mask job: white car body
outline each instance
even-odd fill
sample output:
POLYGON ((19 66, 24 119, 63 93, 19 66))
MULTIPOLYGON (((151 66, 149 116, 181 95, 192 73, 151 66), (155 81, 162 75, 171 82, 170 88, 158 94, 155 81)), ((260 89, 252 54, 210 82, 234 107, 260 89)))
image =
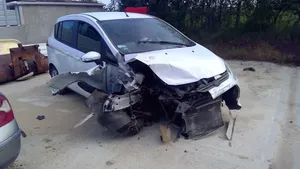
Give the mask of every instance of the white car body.
MULTIPOLYGON (((226 65, 225 61, 214 54, 213 52, 191 40, 170 25, 168 25, 177 31, 186 38, 197 45, 190 47, 186 47, 176 48, 129 54, 125 54, 124 57, 126 62, 130 62, 134 60, 138 60, 149 66, 156 75, 164 82, 169 85, 179 85, 193 83, 205 78, 215 77, 216 80, 219 75, 229 69, 226 65)), ((87 63, 82 61, 81 58, 85 53, 56 39, 54 33, 49 37, 47 46, 49 65, 50 71, 53 66, 57 69, 59 74, 70 72, 78 72, 87 71, 98 65, 93 62, 87 63)), ((57 24, 64 21, 82 21, 92 26, 101 36, 111 52, 115 56, 119 51, 98 23, 98 21, 114 20, 138 18, 140 19, 147 18, 155 18, 155 17, 148 15, 132 13, 116 12, 95 12, 97 13, 74 14, 61 17, 57 20, 57 24)), ((210 94, 215 98, 221 95, 233 86, 238 85, 237 79, 231 71, 230 69, 229 78, 221 84, 209 90, 210 94)), ((72 90, 86 97, 87 97, 91 94, 85 91, 75 83, 69 86, 72 90)))
POLYGON ((165 118, 176 124, 176 117, 180 114, 181 120, 177 121, 179 126, 182 126, 182 133, 187 138, 193 138, 206 135, 224 126, 221 113, 221 102, 224 101, 228 108, 232 110, 242 109, 239 100, 240 90, 237 79, 224 60, 217 56, 211 51, 191 40, 169 24, 153 16, 141 14, 120 12, 98 12, 64 16, 58 19, 51 36, 48 40, 48 55, 50 75, 53 77, 48 83, 52 90, 53 94, 64 94, 67 87, 87 98, 86 102, 93 112, 74 127, 79 126, 96 114, 98 123, 112 131, 125 135, 134 135, 140 132, 146 121, 154 121, 154 119, 165 118))

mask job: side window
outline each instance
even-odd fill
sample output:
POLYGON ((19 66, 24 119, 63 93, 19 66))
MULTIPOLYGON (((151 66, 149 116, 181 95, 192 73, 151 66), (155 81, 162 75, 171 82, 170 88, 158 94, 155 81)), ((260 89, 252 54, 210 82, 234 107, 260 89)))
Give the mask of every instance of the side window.
POLYGON ((54 30, 54 36, 56 40, 57 38, 58 27, 59 23, 58 22, 56 25, 55 23, 54 30))
POLYGON ((78 28, 77 39, 77 49, 85 53, 92 51, 98 52, 101 53, 100 51, 101 45, 101 37, 99 33, 95 30, 95 28, 88 24, 83 22, 79 22, 78 28))
POLYGON ((60 26, 59 25, 61 31, 61 35, 60 40, 64 43, 68 45, 71 45, 72 47, 73 34, 75 23, 74 21, 66 21, 62 22, 60 26))
POLYGON ((55 39, 60 40, 61 38, 61 24, 62 26, 61 21, 60 23, 56 23, 54 29, 54 35, 55 39))

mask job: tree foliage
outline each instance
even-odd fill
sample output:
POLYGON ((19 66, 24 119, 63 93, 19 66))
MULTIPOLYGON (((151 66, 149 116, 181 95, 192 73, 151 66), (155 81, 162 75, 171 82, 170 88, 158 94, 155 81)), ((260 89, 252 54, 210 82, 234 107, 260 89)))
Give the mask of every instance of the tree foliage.
POLYGON ((124 10, 125 7, 130 6, 143 6, 148 5, 150 13, 151 14, 167 21, 185 33, 194 37, 200 40, 207 39, 230 40, 239 38, 266 39, 300 39, 300 0, 118 0, 119 10, 124 10))
MULTIPOLYGON (((30 2, 65 2, 80 3, 78 2, 83 3, 98 3, 97 0, 30 0, 30 2)), ((6 4, 7 3, 15 1, 25 1, 23 0, 6 0, 6 4)))

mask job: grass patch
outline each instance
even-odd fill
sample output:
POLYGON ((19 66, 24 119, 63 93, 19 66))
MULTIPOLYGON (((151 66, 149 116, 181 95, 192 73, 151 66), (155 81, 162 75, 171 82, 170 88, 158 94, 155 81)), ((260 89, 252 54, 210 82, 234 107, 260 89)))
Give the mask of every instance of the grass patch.
POLYGON ((297 56, 297 52, 291 52, 293 51, 286 52, 266 42, 246 42, 240 43, 234 42, 231 42, 227 43, 223 43, 204 45, 205 46, 211 50, 219 56, 225 59, 247 60, 250 61, 264 61, 277 63, 284 64, 289 64, 291 63, 296 65, 300 65, 300 61, 299 57, 295 57, 297 56))

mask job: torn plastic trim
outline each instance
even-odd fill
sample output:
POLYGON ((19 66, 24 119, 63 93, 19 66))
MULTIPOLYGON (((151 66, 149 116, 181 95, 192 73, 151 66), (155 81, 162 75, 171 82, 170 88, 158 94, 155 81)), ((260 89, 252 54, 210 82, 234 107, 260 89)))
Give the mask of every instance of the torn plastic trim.
POLYGON ((128 81, 126 84, 121 81, 120 79, 119 82, 119 83, 123 84, 123 85, 126 89, 128 91, 135 90, 139 88, 136 85, 137 81, 135 79, 135 74, 131 68, 125 61, 124 57, 119 53, 117 53, 116 56, 118 63, 119 67, 124 71, 126 76, 132 79, 130 80, 132 81, 128 81))
POLYGON ((136 91, 134 95, 134 92, 133 94, 127 93, 123 95, 110 95, 106 101, 105 100, 104 107, 104 111, 107 112, 118 111, 129 107, 135 104, 140 101, 141 101, 142 98, 136 91))
POLYGON ((85 72, 72 72, 60 74, 51 78, 47 83, 48 85, 51 89, 52 94, 58 94, 59 92, 67 87, 72 84, 81 81, 85 81, 83 80, 87 78, 85 77, 95 74, 95 71, 99 70, 99 65, 96 66, 90 69, 85 72))
MULTIPOLYGON (((129 83, 130 87, 131 90, 136 88, 131 88, 131 86, 133 86, 137 88, 137 83, 132 84, 132 78, 130 78, 126 76, 124 71, 118 67, 109 64, 102 69, 98 69, 98 67, 95 67, 85 72, 71 72, 58 75, 54 77, 47 83, 55 94, 59 91, 56 90, 62 90, 74 83, 81 82, 83 82, 89 85, 94 88, 104 92, 105 93, 109 94, 120 93, 123 89, 123 85, 129 83)), ((143 76, 141 76, 139 80, 139 81, 143 81, 143 76)))
POLYGON ((85 72, 73 73, 69 72, 71 73, 66 73, 58 75, 50 79, 47 83, 51 89, 53 94, 57 94, 60 91, 66 88, 70 85, 74 83, 82 81, 98 89, 103 89, 104 87, 102 83, 97 83, 97 81, 85 72))
POLYGON ((227 80, 220 84, 220 85, 213 88, 209 90, 209 92, 211 95, 213 99, 214 99, 220 96, 224 93, 230 89, 235 86, 238 86, 239 85, 237 79, 235 79, 233 74, 229 73, 229 76, 227 80))
POLYGON ((91 86, 104 92, 110 94, 122 91, 122 86, 124 86, 127 91, 133 91, 139 89, 139 86, 142 82, 145 76, 141 74, 135 74, 129 65, 125 63, 124 59, 119 52, 116 56, 118 63, 119 67, 108 64, 103 66, 98 65, 84 72, 70 72, 58 75, 54 77, 47 83, 51 89, 52 94, 58 94, 62 90, 66 88, 70 85, 74 83, 80 82, 84 82, 91 86))
POLYGON ((240 99, 239 101, 240 95, 240 89, 238 85, 236 85, 234 86, 227 91, 222 95, 222 98, 225 102, 227 106, 230 110, 239 110, 243 107, 242 106, 240 103, 240 99))

